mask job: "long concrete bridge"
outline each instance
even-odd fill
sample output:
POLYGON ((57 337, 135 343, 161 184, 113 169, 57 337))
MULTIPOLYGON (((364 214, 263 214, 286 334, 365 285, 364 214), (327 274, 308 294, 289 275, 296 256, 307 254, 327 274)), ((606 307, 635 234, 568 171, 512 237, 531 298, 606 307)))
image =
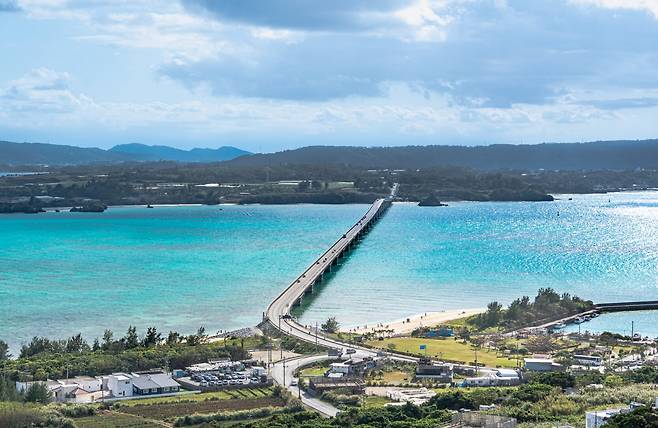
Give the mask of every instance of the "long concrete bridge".
POLYGON ((392 203, 392 197, 376 200, 362 217, 326 251, 320 256, 275 299, 268 307, 263 317, 283 333, 292 335, 309 342, 313 342, 323 346, 343 348, 347 344, 319 335, 316 329, 311 329, 296 322, 291 316, 291 311, 294 306, 301 304, 305 294, 313 292, 314 286, 339 263, 340 259, 346 256, 358 243, 363 236, 368 233, 377 221, 386 211, 392 203))

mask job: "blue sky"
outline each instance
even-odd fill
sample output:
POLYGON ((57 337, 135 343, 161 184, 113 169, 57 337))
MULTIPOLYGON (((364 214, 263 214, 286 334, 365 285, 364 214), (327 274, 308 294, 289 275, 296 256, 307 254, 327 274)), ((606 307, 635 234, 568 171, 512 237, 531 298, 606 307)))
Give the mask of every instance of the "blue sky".
POLYGON ((265 152, 316 144, 378 146, 383 145, 525 143, 656 138, 658 129, 658 0, 267 0, 0 0, 0 139, 104 147, 124 143, 167 144, 185 148, 230 145, 265 152))

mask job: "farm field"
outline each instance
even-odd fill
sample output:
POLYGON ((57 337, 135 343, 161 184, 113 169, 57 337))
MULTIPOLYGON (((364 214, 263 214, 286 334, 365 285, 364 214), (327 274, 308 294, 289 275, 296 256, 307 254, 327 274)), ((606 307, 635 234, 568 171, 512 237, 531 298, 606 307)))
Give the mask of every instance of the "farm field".
POLYGON ((154 421, 150 421, 138 416, 130 415, 114 412, 103 412, 93 416, 75 419, 75 423, 78 428, 161 428, 163 425, 154 421))

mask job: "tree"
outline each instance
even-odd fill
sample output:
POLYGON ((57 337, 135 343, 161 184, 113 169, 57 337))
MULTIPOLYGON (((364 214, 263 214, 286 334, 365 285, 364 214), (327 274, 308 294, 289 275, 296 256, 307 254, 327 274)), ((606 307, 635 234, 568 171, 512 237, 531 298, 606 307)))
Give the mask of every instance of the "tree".
POLYGON ((197 335, 199 339, 200 344, 201 343, 206 343, 207 341, 207 335, 205 332, 205 328, 206 327, 202 326, 198 328, 196 336, 197 335))
POLYGON ((27 389, 25 393, 25 399, 27 402, 38 403, 46 404, 50 402, 52 398, 52 394, 45 382, 33 382, 27 389))
POLYGON ((148 327, 147 332, 142 342, 142 346, 147 347, 154 346, 160 343, 161 339, 161 334, 157 332, 157 331, 156 327, 148 327))
POLYGON ((339 328, 339 324, 336 319, 335 317, 330 317, 326 322, 321 325, 321 329, 326 332, 329 333, 335 333, 337 332, 339 328))
POLYGON ((537 335, 529 338, 526 343, 526 347, 530 352, 535 353, 544 353, 549 352, 555 349, 555 344, 553 340, 550 336, 546 335, 537 335))
POLYGON ((9 347, 7 343, 1 340, 0 341, 0 361, 8 360, 11 356, 11 355, 8 350, 9 350, 9 347))
POLYGON ((112 330, 107 329, 104 331, 103 338, 102 349, 105 350, 109 350, 111 347, 114 341, 113 340, 113 334, 112 330))
POLYGON ((658 428, 658 410, 645 406, 628 413, 621 413, 612 417, 606 422, 605 426, 612 428, 633 428, 637 427, 652 428, 658 428))
POLYGON ((170 346, 175 345, 180 341, 180 334, 174 331, 170 331, 168 335, 166 340, 166 344, 170 346))
POLYGON ((67 340, 66 347, 66 353, 79 353, 89 349, 87 342, 83 339, 80 333, 76 335, 67 340))
POLYGON ((0 380, 0 402, 7 401, 20 401, 22 398, 16 389, 15 383, 8 379, 3 376, 0 380))
POLYGON ((139 342, 137 333, 136 332, 136 327, 132 326, 129 326, 126 336, 123 339, 126 348, 129 349, 135 348, 139 346, 139 342))

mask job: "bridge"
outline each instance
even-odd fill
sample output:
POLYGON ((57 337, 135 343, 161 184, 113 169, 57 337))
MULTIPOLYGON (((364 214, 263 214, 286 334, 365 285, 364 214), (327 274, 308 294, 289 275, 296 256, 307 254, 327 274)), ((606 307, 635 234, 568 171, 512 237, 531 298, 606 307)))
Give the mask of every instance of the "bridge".
POLYGON ((268 307, 264 315, 264 319, 268 320, 272 325, 283 333, 295 336, 305 341, 315 343, 327 347, 342 348, 349 345, 318 334, 317 329, 314 330, 300 324, 291 317, 291 311, 294 306, 300 305, 305 295, 313 292, 314 286, 322 281, 325 275, 332 271, 342 258, 346 256, 372 228, 391 205, 394 192, 393 190, 391 196, 376 200, 359 220, 328 249, 321 255, 279 295, 275 299, 268 307))
POLYGON ((599 303, 595 304, 595 308, 600 312, 612 312, 633 311, 650 310, 654 310, 658 309, 658 301, 629 301, 625 302, 599 303))

